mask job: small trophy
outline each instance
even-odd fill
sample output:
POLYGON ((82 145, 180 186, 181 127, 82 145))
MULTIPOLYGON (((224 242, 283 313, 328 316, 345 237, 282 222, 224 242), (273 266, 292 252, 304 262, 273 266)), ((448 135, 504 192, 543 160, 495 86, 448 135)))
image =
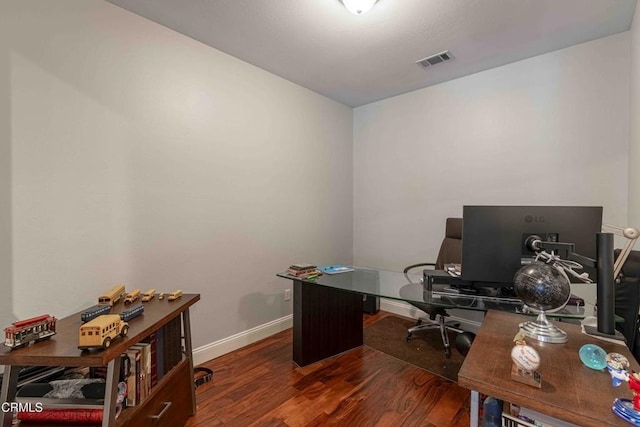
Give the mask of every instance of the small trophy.
POLYGON ((515 345, 511 352, 511 358, 513 362, 511 372, 511 379, 537 388, 541 388, 542 377, 538 371, 536 371, 540 364, 540 357, 537 351, 532 347, 527 345, 524 339, 525 335, 521 329, 514 339, 515 345))

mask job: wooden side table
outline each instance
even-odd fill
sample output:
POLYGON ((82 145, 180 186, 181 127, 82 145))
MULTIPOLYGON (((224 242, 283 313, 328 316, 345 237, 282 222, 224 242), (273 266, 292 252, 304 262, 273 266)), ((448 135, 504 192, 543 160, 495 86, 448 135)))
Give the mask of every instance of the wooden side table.
POLYGON ((511 380, 511 350, 514 345, 513 339, 518 331, 519 323, 532 319, 525 316, 489 310, 458 375, 458 384, 472 390, 471 425, 478 426, 479 392, 562 420, 587 427, 617 426, 624 425, 624 421, 614 414, 611 408, 614 400, 619 397, 632 398, 632 393, 625 383, 614 389, 611 378, 606 370, 598 371, 588 368, 579 359, 579 349, 586 343, 596 344, 608 352, 620 353, 628 358, 634 371, 640 371, 640 366, 626 346, 596 339, 582 333, 579 325, 559 322, 555 324, 568 334, 570 340, 564 344, 553 344, 543 343, 527 338, 527 344, 535 348, 541 357, 541 364, 538 370, 542 377, 542 385, 540 389, 511 380))
MULTIPOLYGON (((101 351, 83 352, 78 349, 78 330, 81 324, 80 313, 59 320, 56 326, 57 334, 51 338, 28 347, 12 350, 0 345, 0 364, 5 365, 4 377, 0 394, 0 402, 10 402, 15 401, 19 367, 28 366, 39 366, 92 367, 107 366, 107 374, 102 427, 145 425, 154 419, 155 425, 182 425, 188 417, 195 414, 195 389, 193 385, 193 368, 189 308, 200 299, 200 294, 186 294, 174 301, 154 299, 144 303, 145 312, 129 322, 130 329, 127 337, 116 339, 108 349, 101 351), (117 395, 118 374, 120 369, 120 355, 132 346, 169 323, 177 317, 181 317, 181 335, 173 344, 180 353, 184 345, 184 355, 181 361, 169 371, 152 391, 150 396, 140 405, 125 409, 116 421, 115 414, 115 403, 117 395)), ((8 412, 0 416, 0 427, 11 426, 13 414, 8 412)), ((115 315, 126 308, 123 303, 118 303, 111 310, 115 315)))

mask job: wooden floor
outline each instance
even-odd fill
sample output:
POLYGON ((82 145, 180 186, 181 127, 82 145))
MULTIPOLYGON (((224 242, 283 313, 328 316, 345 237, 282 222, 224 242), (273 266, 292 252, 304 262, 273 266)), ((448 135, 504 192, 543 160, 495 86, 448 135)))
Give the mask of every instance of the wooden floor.
MULTIPOLYGON (((297 367, 292 361, 292 331, 288 330, 201 365, 214 369, 213 381, 197 388, 197 415, 189 420, 187 427, 235 426, 469 426, 469 411, 470 393, 456 384, 374 349, 364 346, 303 368, 297 367)), ((386 317, 385 312, 372 316, 365 315, 365 325, 386 317)))

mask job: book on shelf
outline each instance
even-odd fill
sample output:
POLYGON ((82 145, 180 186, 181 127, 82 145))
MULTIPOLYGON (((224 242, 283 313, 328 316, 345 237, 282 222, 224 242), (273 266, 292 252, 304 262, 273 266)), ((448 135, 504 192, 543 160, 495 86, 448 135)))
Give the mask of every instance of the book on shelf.
POLYGON ((507 427, 579 427, 577 424, 557 419, 553 417, 512 403, 504 402, 502 413, 502 426, 507 427))
POLYGON ((162 370, 165 376, 171 369, 171 353, 170 349, 173 338, 172 334, 171 321, 162 327, 163 333, 163 344, 161 348, 162 349, 163 357, 162 355, 163 365, 162 370))
POLYGON ((164 339, 165 333, 164 327, 159 329, 155 332, 156 348, 156 354, 157 376, 158 381, 162 379, 164 375, 165 370, 164 369, 164 339))
POLYGON ((182 351, 181 338, 182 340, 181 331, 181 325, 180 320, 175 321, 175 318, 173 323, 174 331, 174 342, 171 347, 174 353, 173 354, 171 368, 175 367, 181 359, 182 355, 182 351))
POLYGON ((175 352, 171 368, 175 367, 182 359, 183 354, 182 337, 182 327, 181 318, 177 317, 173 319, 175 331, 175 342, 173 348, 175 352))
POLYGON ((150 365, 150 348, 148 343, 140 343, 132 346, 131 349, 139 350, 139 357, 136 361, 137 364, 136 369, 135 383, 136 391, 136 398, 137 404, 141 404, 150 393, 149 375, 150 365))
POLYGON ((153 332, 147 338, 142 341, 148 343, 150 347, 150 355, 149 380, 150 388, 154 387, 158 381, 158 352, 157 347, 158 343, 157 338, 157 332, 153 332))
POLYGON ((162 349, 164 353, 163 356, 163 371, 165 375, 182 360, 182 340, 181 321, 179 317, 173 319, 163 327, 164 332, 163 335, 163 345, 162 349))
POLYGON ((140 391, 138 385, 138 377, 141 366, 141 350, 133 347, 133 346, 125 352, 128 355, 130 368, 129 374, 127 378, 127 406, 137 406, 140 402, 140 391))

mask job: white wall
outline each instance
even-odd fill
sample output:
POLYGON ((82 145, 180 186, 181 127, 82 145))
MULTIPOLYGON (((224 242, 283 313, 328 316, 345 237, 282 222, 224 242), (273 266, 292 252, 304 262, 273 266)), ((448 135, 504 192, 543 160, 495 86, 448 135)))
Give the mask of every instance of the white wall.
POLYGON ((606 222, 640 225, 639 172, 626 164, 631 135, 631 165, 640 161, 640 70, 640 48, 637 7, 632 32, 590 42, 358 108, 355 112, 352 155, 352 110, 155 24, 99 0, 0 1, 0 245, 0 324, 44 312, 63 316, 92 304, 97 294, 118 281, 134 287, 201 292, 203 300, 194 308, 195 346, 215 341, 291 313, 290 303, 282 302, 282 291, 291 284, 273 276, 291 261, 338 262, 358 264, 397 269, 411 262, 435 258, 446 216, 460 216, 463 203, 604 204, 606 222), (605 51, 608 61, 596 61, 605 51), (547 186, 545 179, 562 183, 547 186))
POLYGON ((0 291, 2 295, 0 299, 0 320, 4 320, 0 325, 5 325, 9 319, 13 319, 12 308, 12 264, 11 241, 12 230, 11 221, 11 149, 10 90, 9 60, 7 43, 9 39, 7 18, 5 14, 0 13, 0 291))
POLYGON ((350 263, 352 252, 352 113, 351 109, 100 0, 64 0, 53 2, 32 0, 3 3, 1 14, 7 18, 9 46, 3 49, 0 82, 2 117, 2 155, 11 149, 11 179, 5 176, 6 158, 2 156, 1 197, 6 200, 9 181, 12 192, 12 269, 13 315, 21 318, 46 312, 62 317, 93 304, 100 292, 119 282, 134 287, 202 293, 202 301, 193 308, 194 346, 212 342, 290 314, 292 302, 283 302, 283 291, 292 283, 274 276, 292 262, 350 263))
MULTIPOLYGON (((629 225, 640 228, 640 7, 637 3, 630 33, 630 144, 629 167, 630 174, 629 203, 629 225)), ((636 247, 635 250, 640 250, 640 247, 636 247)))
POLYGON ((605 222, 626 225, 628 212, 629 84, 629 32, 575 46, 357 108, 354 113, 354 263, 397 270, 411 263, 435 259, 443 235, 445 217, 461 215, 464 204, 500 204, 603 205, 605 222))

